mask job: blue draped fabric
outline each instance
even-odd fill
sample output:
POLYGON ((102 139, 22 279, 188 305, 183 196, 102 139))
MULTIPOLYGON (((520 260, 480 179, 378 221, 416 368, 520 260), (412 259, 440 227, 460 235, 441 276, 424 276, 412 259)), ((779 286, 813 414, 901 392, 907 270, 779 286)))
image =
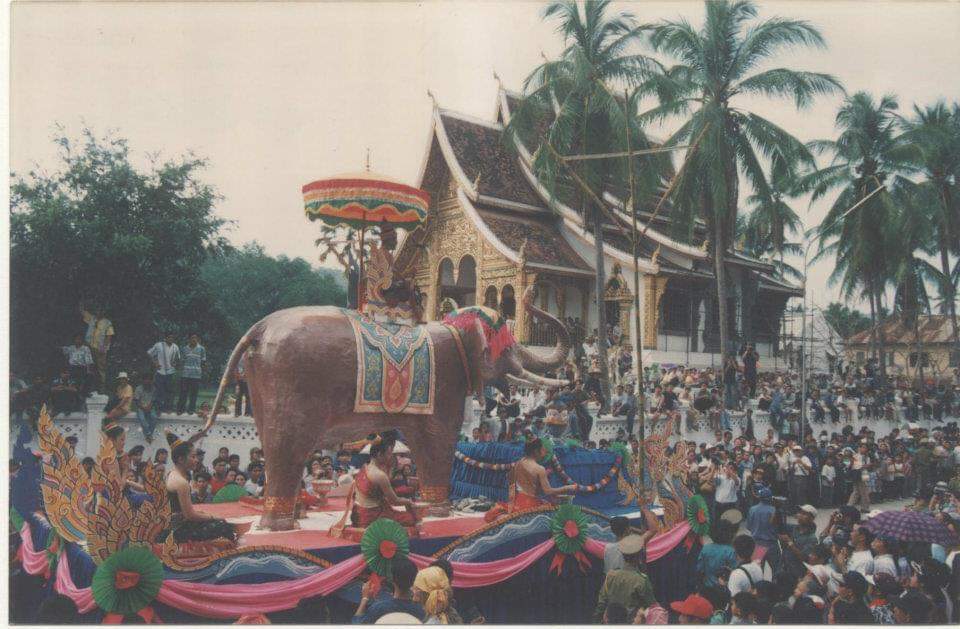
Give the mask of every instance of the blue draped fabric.
MULTIPOLYGON (((463 498, 483 496, 498 501, 506 501, 508 497, 508 471, 485 470, 470 466, 455 457, 451 477, 451 500, 458 500, 463 498)), ((605 477, 615 462, 618 455, 609 451, 564 447, 556 447, 554 452, 566 472, 575 482, 586 485, 598 482, 605 477)), ((475 460, 487 463, 511 463, 523 457, 523 444, 494 442, 480 443, 457 443, 457 451, 475 460)), ((625 496, 617 489, 617 475, 602 490, 591 494, 579 493, 574 500, 574 504, 599 510, 619 508, 625 496)), ((556 487, 566 483, 556 473, 550 472, 550 483, 556 487)), ((629 480, 629 473, 621 465, 620 472, 629 480)))
POLYGON ((696 592, 697 584, 695 566, 702 545, 696 543, 688 550, 685 543, 681 543, 662 557, 653 562, 647 563, 647 573, 651 580, 657 601, 665 607, 671 602, 684 599, 691 593, 696 592))

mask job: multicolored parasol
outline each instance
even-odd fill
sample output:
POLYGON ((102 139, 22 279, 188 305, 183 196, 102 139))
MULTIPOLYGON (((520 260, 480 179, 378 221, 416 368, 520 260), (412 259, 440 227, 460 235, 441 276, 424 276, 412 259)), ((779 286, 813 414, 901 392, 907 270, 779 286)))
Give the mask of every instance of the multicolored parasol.
MULTIPOLYGON (((358 285, 358 309, 363 302, 364 256, 365 231, 367 227, 396 228, 414 229, 426 220, 430 199, 430 193, 369 172, 359 174, 344 175, 308 183, 302 187, 306 215, 312 221, 319 220, 333 227, 349 226, 360 230, 359 258, 360 264, 360 281, 358 285)), ((388 237, 383 232, 380 239, 384 240, 388 237)), ((395 232, 391 239, 395 245, 395 232)))
POLYGON ((306 215, 311 220, 320 220, 332 226, 348 226, 359 228, 387 223, 396 227, 415 228, 426 219, 430 198, 430 193, 369 173, 339 176, 309 183, 302 187, 306 215))
POLYGON ((935 518, 927 513, 912 511, 884 511, 866 520, 864 526, 878 537, 888 537, 899 541, 935 543, 947 546, 957 544, 957 539, 947 527, 935 518))

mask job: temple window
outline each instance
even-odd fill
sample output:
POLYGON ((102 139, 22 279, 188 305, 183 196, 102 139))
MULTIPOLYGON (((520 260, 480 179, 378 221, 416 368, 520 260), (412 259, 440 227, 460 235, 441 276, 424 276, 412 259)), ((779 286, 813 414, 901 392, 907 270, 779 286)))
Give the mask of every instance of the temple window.
POLYGON ((498 299, 498 292, 496 286, 489 286, 486 290, 484 295, 484 299, 483 306, 489 308, 497 310, 499 306, 498 299))
POLYGON ((500 306, 500 310, 505 319, 515 319, 516 313, 515 289, 509 284, 504 286, 501 292, 500 306))
POLYGON ((471 306, 476 304, 476 263, 473 257, 469 255, 465 255, 460 261, 458 266, 457 281, 457 288, 459 295, 457 301, 460 306, 471 306))

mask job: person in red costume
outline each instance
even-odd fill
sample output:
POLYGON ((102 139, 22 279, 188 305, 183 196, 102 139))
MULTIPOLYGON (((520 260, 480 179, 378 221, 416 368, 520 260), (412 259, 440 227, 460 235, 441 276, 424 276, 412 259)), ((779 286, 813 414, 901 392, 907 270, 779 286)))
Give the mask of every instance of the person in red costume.
POLYGON ((394 446, 397 438, 395 432, 388 431, 372 439, 370 451, 371 460, 360 470, 355 479, 355 499, 352 516, 355 526, 365 527, 381 517, 392 519, 405 526, 412 526, 416 524, 416 515, 414 509, 414 503, 411 499, 399 497, 391 485, 390 476, 394 459, 394 446), (400 512, 392 507, 401 506, 406 509, 400 512))
POLYGON ((539 438, 532 438, 525 443, 524 456, 515 466, 512 473, 515 486, 515 494, 509 503, 498 503, 485 514, 485 521, 490 522, 503 515, 513 512, 551 504, 547 498, 572 494, 576 489, 576 485, 568 485, 557 488, 552 487, 549 482, 545 468, 537 462, 545 456, 544 446, 539 438))

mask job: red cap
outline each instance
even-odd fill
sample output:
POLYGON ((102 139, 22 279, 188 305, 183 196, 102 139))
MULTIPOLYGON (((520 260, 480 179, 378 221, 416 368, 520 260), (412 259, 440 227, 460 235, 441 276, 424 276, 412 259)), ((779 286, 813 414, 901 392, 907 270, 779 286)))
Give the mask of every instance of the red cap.
POLYGON ((696 594, 691 594, 684 600, 671 603, 671 608, 679 614, 690 616, 701 619, 707 619, 714 613, 713 605, 705 598, 696 594))

